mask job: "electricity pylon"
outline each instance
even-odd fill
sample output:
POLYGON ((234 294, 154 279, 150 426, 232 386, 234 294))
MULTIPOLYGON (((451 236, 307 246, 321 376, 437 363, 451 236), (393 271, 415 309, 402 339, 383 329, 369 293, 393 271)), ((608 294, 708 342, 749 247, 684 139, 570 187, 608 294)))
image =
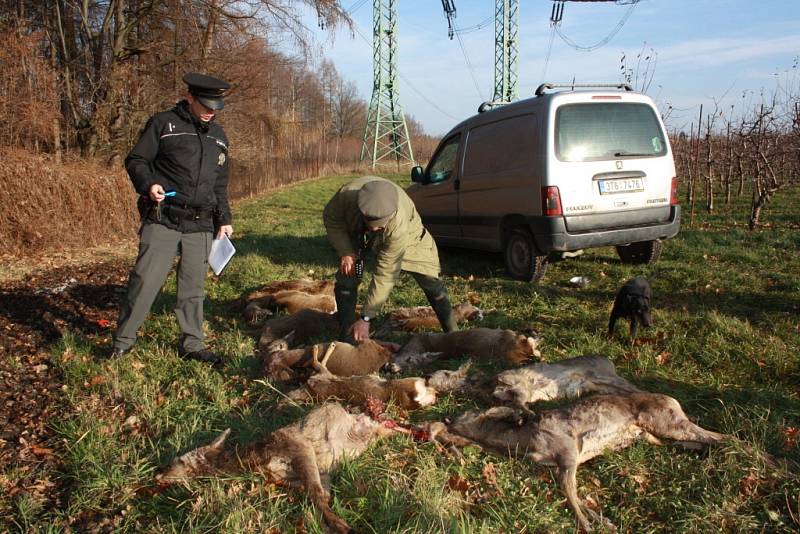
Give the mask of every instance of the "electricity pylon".
POLYGON ((396 0, 373 0, 373 89, 361 153, 361 162, 370 153, 373 170, 383 159, 394 158, 398 165, 403 161, 414 162, 407 126, 402 108, 399 102, 399 94, 397 82, 396 0))
POLYGON ((495 67, 493 103, 508 103, 518 99, 518 38, 519 16, 519 0, 496 0, 495 13, 495 67))

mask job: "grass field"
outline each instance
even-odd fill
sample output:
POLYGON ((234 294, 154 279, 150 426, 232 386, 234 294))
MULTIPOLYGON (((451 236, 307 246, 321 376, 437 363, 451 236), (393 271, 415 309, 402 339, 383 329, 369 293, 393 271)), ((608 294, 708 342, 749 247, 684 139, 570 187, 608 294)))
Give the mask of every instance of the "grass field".
MULTIPOLYGON (((41 510, 33 500, 14 499, 10 530, 51 532, 85 528, 124 532, 324 532, 318 517, 304 495, 263 483, 257 475, 200 479, 153 496, 138 490, 150 486, 155 470, 182 452, 206 442, 224 428, 233 427, 233 440, 244 444, 302 416, 310 406, 276 409, 277 387, 259 378, 254 352, 255 338, 247 333, 235 301, 244 292, 271 280, 303 277, 332 278, 336 261, 321 224, 321 208, 347 176, 305 183, 239 204, 236 210, 236 259, 219 281, 208 281, 206 311, 209 343, 228 357, 220 372, 176 356, 178 326, 173 314, 175 279, 172 275, 155 305, 135 351, 117 362, 102 361, 103 339, 70 334, 53 351, 53 359, 64 374, 65 393, 74 414, 52 422, 61 441, 62 473, 69 487, 69 506, 60 510, 41 510)), ((733 434, 758 449, 799 461, 800 395, 800 271, 797 190, 785 190, 774 199, 765 217, 771 226, 752 233, 746 229, 745 205, 711 215, 698 214, 693 224, 667 243, 660 263, 648 267, 621 265, 613 248, 593 249, 577 259, 555 262, 537 286, 505 278, 501 256, 445 249, 440 254, 453 303, 477 293, 487 313, 483 326, 537 331, 545 361, 585 354, 599 354, 613 359, 620 373, 641 388, 677 397, 689 417, 707 429, 733 434), (652 279, 655 326, 640 333, 641 343, 629 346, 625 324, 616 340, 606 340, 605 330, 614 293, 623 281, 638 274, 652 279), (571 288, 566 281, 578 275, 591 279, 584 289, 571 288)), ((333 509, 359 532, 560 532, 574 530, 574 522, 549 468, 467 449, 463 462, 440 454, 432 445, 397 435, 344 464, 332 476, 333 509)), ((740 445, 730 444, 700 453, 640 443, 585 464, 578 472, 579 492, 626 532, 796 532, 800 527, 800 478, 775 472, 740 445)), ((409 416, 416 421, 438 419, 476 406, 471 399, 444 396, 436 406, 409 416)), ((403 278, 393 293, 390 306, 424 305, 424 295, 409 276, 403 278)))

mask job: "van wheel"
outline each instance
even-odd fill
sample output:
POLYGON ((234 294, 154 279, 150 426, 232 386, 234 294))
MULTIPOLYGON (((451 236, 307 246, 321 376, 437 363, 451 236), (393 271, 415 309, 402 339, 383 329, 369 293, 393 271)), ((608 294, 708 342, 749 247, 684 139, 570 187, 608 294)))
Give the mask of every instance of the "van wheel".
POLYGON ((663 242, 660 240, 652 240, 650 241, 636 242, 623 246, 615 246, 622 263, 633 264, 652 264, 659 260, 663 247, 663 242))
POLYGON ((544 276, 548 264, 546 255, 537 255, 533 237, 529 231, 517 228, 511 231, 506 241, 504 252, 506 268, 507 272, 511 278, 523 281, 538 281, 544 276))

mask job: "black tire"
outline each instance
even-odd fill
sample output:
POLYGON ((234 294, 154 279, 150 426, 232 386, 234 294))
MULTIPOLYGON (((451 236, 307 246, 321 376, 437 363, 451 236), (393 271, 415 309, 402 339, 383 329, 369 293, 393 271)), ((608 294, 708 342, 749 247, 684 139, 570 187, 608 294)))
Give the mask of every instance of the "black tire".
POLYGON ((517 227, 510 232, 505 242, 504 255, 507 273, 513 279, 529 282, 538 281, 543 277, 547 269, 548 259, 547 255, 538 255, 533 237, 529 231, 517 227))
POLYGON ((660 240, 653 240, 649 241, 636 242, 623 246, 617 246, 616 249, 622 263, 631 264, 653 264, 659 260, 663 247, 663 242, 660 240))

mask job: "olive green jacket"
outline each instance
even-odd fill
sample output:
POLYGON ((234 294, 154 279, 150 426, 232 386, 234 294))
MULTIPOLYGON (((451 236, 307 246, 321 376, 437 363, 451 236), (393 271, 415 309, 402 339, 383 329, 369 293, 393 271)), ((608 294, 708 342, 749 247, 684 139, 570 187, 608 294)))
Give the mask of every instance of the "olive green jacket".
MULTIPOLYGON (((398 210, 372 245, 376 255, 376 267, 363 308, 363 314, 372 317, 378 314, 386 301, 402 270, 437 277, 441 274, 437 246, 429 232, 425 231, 421 218, 412 201, 402 188, 393 183, 398 190, 398 210)), ((366 182, 385 179, 373 176, 364 176, 347 183, 330 199, 323 212, 323 220, 329 240, 340 256, 357 255, 359 246, 365 227, 358 205, 358 192, 366 182)))

